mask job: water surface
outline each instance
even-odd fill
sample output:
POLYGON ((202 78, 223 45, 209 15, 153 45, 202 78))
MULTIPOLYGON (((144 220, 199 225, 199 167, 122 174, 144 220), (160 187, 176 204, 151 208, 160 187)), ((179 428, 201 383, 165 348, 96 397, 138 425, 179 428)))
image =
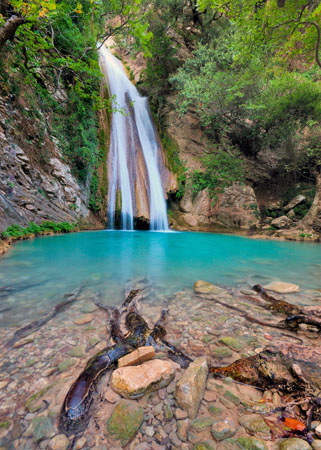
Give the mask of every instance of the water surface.
POLYGON ((187 287, 191 288, 196 279, 203 279, 220 285, 235 286, 250 286, 256 283, 266 283, 273 280, 280 280, 299 284, 302 289, 321 289, 321 244, 298 242, 284 242, 264 240, 255 240, 233 235, 187 232, 173 232, 169 233, 140 231, 131 232, 117 231, 97 231, 51 236, 18 242, 9 253, 0 259, 0 287, 17 285, 17 291, 6 297, 0 289, 0 322, 1 326, 16 325, 29 321, 47 311, 61 300, 63 296, 83 283, 102 294, 102 300, 110 304, 117 304, 123 299, 125 283, 136 277, 146 276, 151 280, 157 293, 170 294, 187 287))

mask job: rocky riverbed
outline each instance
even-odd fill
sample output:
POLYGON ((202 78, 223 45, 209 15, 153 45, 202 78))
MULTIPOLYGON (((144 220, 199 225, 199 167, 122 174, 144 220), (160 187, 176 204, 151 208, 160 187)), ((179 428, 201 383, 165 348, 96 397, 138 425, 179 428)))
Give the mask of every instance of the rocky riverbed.
MULTIPOLYGON (((146 394, 135 400, 122 397, 110 388, 110 375, 102 378, 94 405, 90 411, 91 419, 83 435, 66 437, 58 430, 58 417, 65 396, 71 384, 77 377, 89 358, 107 345, 107 317, 89 299, 91 292, 83 291, 77 302, 32 334, 16 342, 12 349, 7 349, 4 344, 11 338, 14 328, 0 328, 1 347, 0 368, 0 449, 47 449, 56 450, 77 449, 114 450, 118 449, 145 450, 177 449, 186 450, 290 450, 321 449, 317 422, 313 422, 313 443, 309 444, 298 436, 280 440, 262 414, 271 411, 281 405, 282 399, 276 391, 266 391, 234 382, 230 378, 214 379, 208 372, 208 366, 224 366, 242 357, 254 355, 272 342, 298 342, 295 338, 287 337, 290 333, 252 323, 211 300, 199 297, 190 287, 167 298, 170 312, 166 325, 167 333, 166 339, 194 359, 194 363, 186 370, 169 361, 165 353, 157 352, 152 361, 161 360, 167 364, 156 363, 157 367, 170 365, 158 390, 147 390, 146 394), (183 401, 182 394, 186 381, 194 394, 183 401)), ((208 288, 222 301, 239 307, 266 322, 276 322, 272 312, 262 310, 248 299, 258 295, 246 286, 230 289, 201 284, 200 290, 208 288)), ((160 314, 163 296, 152 290, 150 295, 142 301, 142 315, 152 325, 160 314)), ((319 305, 321 300, 320 291, 286 293, 286 300, 298 304, 319 305)), ((317 334, 302 330, 298 335, 308 345, 320 344, 317 334)))

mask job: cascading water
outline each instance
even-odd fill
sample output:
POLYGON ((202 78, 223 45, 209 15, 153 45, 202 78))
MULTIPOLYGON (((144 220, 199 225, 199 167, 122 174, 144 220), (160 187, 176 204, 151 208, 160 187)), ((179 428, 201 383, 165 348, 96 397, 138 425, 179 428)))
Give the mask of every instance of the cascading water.
POLYGON ((141 199, 144 195, 148 198, 150 227, 151 230, 168 230, 166 203, 158 165, 160 151, 153 123, 150 115, 147 98, 141 97, 136 88, 128 79, 120 61, 112 55, 106 47, 102 46, 99 51, 100 55, 100 63, 110 89, 113 109, 110 146, 108 160, 109 171, 108 210, 108 217, 109 227, 113 229, 115 225, 115 215, 118 205, 118 191, 121 196, 121 225, 123 229, 130 230, 134 229, 134 218, 137 214, 138 206, 143 203, 141 199))

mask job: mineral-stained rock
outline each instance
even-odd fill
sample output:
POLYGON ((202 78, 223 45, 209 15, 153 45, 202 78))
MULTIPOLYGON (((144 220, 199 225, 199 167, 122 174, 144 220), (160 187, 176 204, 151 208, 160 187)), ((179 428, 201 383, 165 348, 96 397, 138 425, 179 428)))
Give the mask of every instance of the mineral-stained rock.
POLYGON ((160 389, 168 385, 172 380, 175 374, 175 370, 173 366, 170 362, 157 359, 148 361, 138 366, 121 367, 114 371, 111 378, 111 386, 114 391, 126 398, 137 398, 142 397, 145 393, 160 389))
POLYGON ((205 357, 200 357, 193 361, 187 369, 177 383, 175 395, 178 404, 182 409, 186 410, 190 418, 193 419, 196 417, 199 406, 205 390, 206 380, 208 373, 208 366, 205 357))
POLYGON ((271 225, 278 229, 285 228, 289 227, 292 223, 292 220, 288 217, 284 215, 283 216, 276 218, 273 221, 272 219, 271 225))
POLYGON ((262 417, 256 414, 249 414, 251 415, 246 415, 241 417, 239 421, 241 425, 245 428, 248 433, 265 439, 270 439, 271 436, 270 429, 262 417))
POLYGON ((195 293, 204 294, 211 294, 215 295, 219 294, 223 294, 225 293, 224 289, 223 289, 212 284, 206 281, 200 280, 199 280, 194 283, 194 291, 195 293))
POLYGON ((279 281, 274 281, 264 286, 264 289, 272 291, 278 293, 282 294, 291 293, 299 291, 299 286, 295 284, 279 281))
POLYGON ((305 441, 301 439, 297 438, 290 438, 282 441, 279 445, 279 450, 311 450, 311 446, 305 441))
POLYGON ((133 352, 126 355, 120 358, 118 362, 118 368, 123 367, 136 365, 152 359, 155 355, 155 351, 154 347, 150 346, 146 347, 140 347, 133 351, 133 352))
POLYGON ((119 439, 124 447, 127 445, 135 435, 140 427, 144 419, 144 415, 143 408, 139 406, 136 402, 122 399, 118 402, 113 411, 112 414, 107 423, 107 430, 110 435, 115 439, 119 439))

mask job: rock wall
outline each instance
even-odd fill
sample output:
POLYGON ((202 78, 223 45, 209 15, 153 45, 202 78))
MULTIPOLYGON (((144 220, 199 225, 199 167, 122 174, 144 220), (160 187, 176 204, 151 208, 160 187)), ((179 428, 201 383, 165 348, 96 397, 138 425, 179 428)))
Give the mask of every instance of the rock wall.
POLYGON ((40 143, 39 130, 43 128, 40 119, 32 119, 22 112, 28 110, 27 105, 19 104, 19 100, 12 99, 0 96, 0 232, 12 224, 26 225, 31 221, 38 223, 44 220, 63 221, 73 222, 80 221, 89 226, 99 227, 99 223, 87 207, 88 203, 88 193, 86 188, 78 183, 71 173, 67 164, 63 162, 57 145, 46 132, 40 143))

